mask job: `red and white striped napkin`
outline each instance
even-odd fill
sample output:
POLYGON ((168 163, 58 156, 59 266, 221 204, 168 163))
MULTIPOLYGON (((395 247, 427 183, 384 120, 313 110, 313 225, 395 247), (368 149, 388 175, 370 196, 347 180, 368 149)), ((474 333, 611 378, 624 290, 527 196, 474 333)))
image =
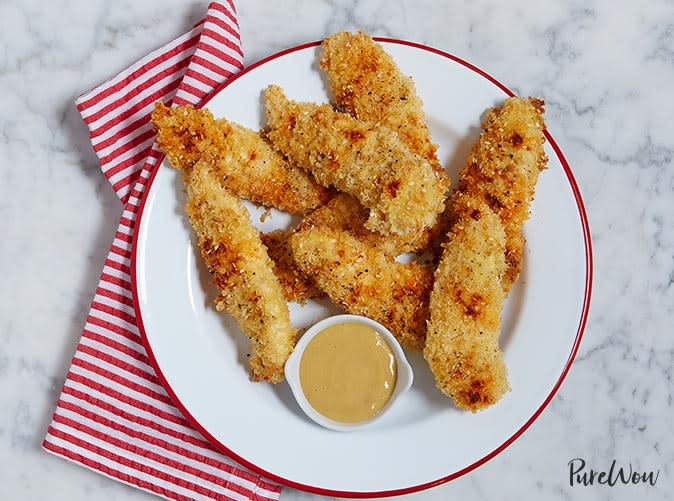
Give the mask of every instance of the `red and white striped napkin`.
POLYGON ((196 104, 242 67, 243 58, 234 3, 229 0, 210 4, 205 18, 187 33, 145 57, 115 77, 79 98, 76 105, 90 131, 90 136, 104 174, 125 206, 97 288, 83 332, 43 446, 48 451, 130 485, 173 500, 278 500, 281 488, 251 472, 220 453, 189 424, 174 405, 156 377, 141 341, 134 312, 130 280, 131 244, 139 203, 147 181, 161 154, 154 144, 154 134, 149 115, 156 100, 180 104, 196 104))

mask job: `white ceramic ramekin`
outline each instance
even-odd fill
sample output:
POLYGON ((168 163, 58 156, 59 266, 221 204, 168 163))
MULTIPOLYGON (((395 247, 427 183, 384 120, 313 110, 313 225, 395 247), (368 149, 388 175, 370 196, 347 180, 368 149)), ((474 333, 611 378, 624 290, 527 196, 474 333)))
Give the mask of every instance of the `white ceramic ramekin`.
POLYGON ((329 317, 318 322, 306 331, 297 344, 293 352, 287 361, 285 367, 285 377, 299 406, 310 419, 327 428, 337 431, 353 431, 364 427, 381 418, 393 405, 400 395, 411 387, 413 380, 413 373, 401 347, 391 332, 379 323, 363 316, 343 314, 329 317), (344 423, 332 420, 321 414, 313 408, 305 396, 300 383, 300 363, 304 350, 310 341, 319 333, 329 326, 340 323, 359 323, 364 324, 374 329, 383 336, 389 345, 396 359, 397 373, 396 385, 389 400, 379 413, 367 420, 354 423, 344 423))

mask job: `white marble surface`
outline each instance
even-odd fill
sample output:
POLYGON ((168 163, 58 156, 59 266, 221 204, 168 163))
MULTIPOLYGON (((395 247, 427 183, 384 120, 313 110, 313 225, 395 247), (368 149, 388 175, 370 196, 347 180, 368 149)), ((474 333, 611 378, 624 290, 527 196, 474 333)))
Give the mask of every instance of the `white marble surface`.
MULTIPOLYGON (((485 69, 518 92, 545 97, 548 124, 573 167, 589 213, 595 256, 595 282, 591 316, 577 360, 556 398, 529 431, 498 457, 459 480, 416 495, 412 499, 636 499, 672 499, 674 495, 674 138, 674 5, 671 0, 639 2, 617 1, 403 1, 291 1, 240 0, 238 4, 247 63, 279 50, 342 29, 364 28, 371 33, 422 42, 456 54, 485 69), (661 470, 656 486, 569 487, 567 461, 580 456, 596 469, 607 469, 612 459, 643 469, 661 470)), ((8 0, 0 4, 0 372, 0 500, 148 500, 157 499, 41 452, 40 445, 79 335, 121 205, 100 173, 83 125, 72 104, 75 97, 191 25, 202 14, 206 2, 190 0, 59 2, 8 0)), ((314 497, 287 489, 282 498, 287 501, 314 497)))

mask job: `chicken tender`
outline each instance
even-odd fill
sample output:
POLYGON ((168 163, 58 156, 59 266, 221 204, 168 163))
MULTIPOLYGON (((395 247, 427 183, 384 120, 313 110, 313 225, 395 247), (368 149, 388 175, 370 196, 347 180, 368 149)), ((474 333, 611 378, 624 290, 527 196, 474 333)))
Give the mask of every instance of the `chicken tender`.
POLYGON ((252 226, 248 212, 239 199, 224 189, 208 164, 197 162, 187 175, 187 200, 185 209, 198 238, 198 242, 204 261, 213 275, 213 283, 220 289, 215 303, 218 311, 226 310, 234 317, 242 331, 251 339, 251 352, 249 362, 252 379, 256 381, 266 380, 275 383, 284 380, 284 364, 294 348, 296 333, 290 322, 288 309, 278 281, 272 270, 272 263, 260 239, 258 231, 252 226))
POLYGON ((210 111, 189 106, 168 107, 158 101, 152 114, 152 120, 157 132, 157 144, 167 156, 172 166, 189 174, 189 170, 198 162, 207 163, 224 187, 239 198, 246 198, 255 203, 297 214, 304 214, 326 202, 332 194, 327 189, 319 185, 309 174, 285 161, 258 133, 224 119, 215 119, 210 111))
POLYGON ((270 129, 268 136, 276 148, 293 162, 311 172, 319 183, 326 187, 331 185, 356 197, 370 211, 365 228, 387 235, 395 234, 408 236, 412 239, 434 224, 438 215, 442 210, 449 183, 446 174, 435 171, 426 159, 413 153, 398 137, 395 132, 382 126, 362 123, 348 114, 336 112, 328 104, 299 103, 288 100, 279 86, 270 86, 265 92, 266 108, 270 129))
POLYGON ((427 230, 413 241, 394 235, 386 236, 367 230, 364 226, 369 212, 354 198, 348 194, 340 193, 329 202, 305 217, 294 230, 279 230, 261 235, 262 241, 268 249, 268 253, 274 264, 274 271, 282 286, 286 300, 304 304, 307 299, 324 297, 325 293, 316 286, 313 280, 302 272, 295 261, 290 244, 290 238, 293 231, 299 231, 313 227, 325 228, 347 232, 366 244, 394 257, 405 252, 411 252, 426 247, 431 237, 431 231, 427 230))
POLYGON ((367 230, 364 226, 369 212, 354 198, 348 194, 340 193, 329 202, 305 217, 294 230, 279 230, 261 235, 262 241, 268 249, 268 253, 274 264, 274 271, 282 286, 286 300, 303 303, 308 299, 324 297, 325 293, 317 287, 312 279, 302 272, 295 261, 291 251, 290 240, 293 231, 299 231, 313 227, 325 228, 347 232, 366 244, 394 257, 405 252, 412 252, 427 245, 430 237, 430 230, 426 231, 413 241, 394 235, 385 237, 378 233, 367 230))
POLYGON ((509 388, 506 371, 498 341, 500 333, 500 316, 505 298, 502 281, 506 269, 505 254, 506 239, 503 225, 499 217, 486 204, 475 206, 471 215, 462 215, 452 228, 434 277, 434 284, 430 299, 430 319, 423 353, 435 377, 437 386, 454 401, 459 408, 476 411, 496 403, 509 388))
POLYGON ((438 172, 445 172, 437 157, 437 147, 432 141, 424 113, 422 100, 417 95, 414 82, 411 77, 402 74, 392 58, 383 48, 364 32, 351 33, 347 32, 338 32, 326 38, 322 44, 323 51, 319 66, 327 73, 338 108, 363 121, 379 123, 397 132, 403 142, 415 153, 427 159, 438 172))
POLYGON ((299 229, 315 226, 348 232, 367 244, 393 256, 397 256, 402 253, 411 252, 423 249, 427 246, 432 235, 431 229, 427 229, 412 239, 395 234, 386 236, 376 232, 368 230, 365 226, 369 211, 352 196, 345 193, 339 193, 325 205, 306 216, 298 226, 299 229))
POLYGON ((539 173, 546 167, 547 157, 543 148, 545 140, 544 134, 543 101, 537 99, 513 97, 506 100, 503 105, 490 110, 482 124, 482 134, 472 149, 465 168, 461 171, 457 190, 452 196, 452 208, 458 214, 469 213, 482 203, 486 203, 500 218, 505 229, 506 241, 505 256, 507 268, 503 278, 503 287, 507 293, 518 278, 522 265, 525 239, 522 230, 524 223, 529 216, 529 211, 539 173))
POLYGON ((296 264, 293 257, 290 242, 291 231, 276 230, 272 232, 260 234, 261 240, 267 249, 267 252, 273 263, 273 270, 279 281, 286 300, 304 304, 308 299, 325 297, 325 293, 316 286, 313 280, 305 275, 296 264))
POLYGON ((424 347, 429 296, 432 285, 432 272, 427 268, 416 263, 403 264, 378 249, 368 245, 348 232, 321 227, 312 227, 295 232, 291 238, 291 244, 295 261, 303 272, 312 277, 320 288, 324 290, 335 304, 350 313, 366 316, 379 322, 388 328, 406 349, 420 350, 424 347))

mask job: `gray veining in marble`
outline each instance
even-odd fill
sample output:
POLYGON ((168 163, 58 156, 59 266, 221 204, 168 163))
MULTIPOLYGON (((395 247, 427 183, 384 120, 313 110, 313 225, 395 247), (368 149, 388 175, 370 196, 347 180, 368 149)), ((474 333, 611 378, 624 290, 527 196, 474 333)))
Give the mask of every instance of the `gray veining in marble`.
MULTIPOLYGON (((247 64, 294 44, 317 39, 337 30, 364 28, 372 34, 418 41, 451 52, 483 68, 519 93, 545 97, 548 125, 572 166, 585 199, 592 232, 595 260, 594 294, 590 318, 578 358, 556 398, 529 431, 502 454, 474 472, 444 486, 408 497, 412 499, 455 499, 504 500, 526 498, 557 500, 596 499, 600 500, 667 499, 674 498, 674 380, 674 4, 671 0, 629 1, 400 1, 287 1, 242 0, 237 3, 247 64), (596 469, 608 469, 612 458, 641 470, 660 469, 657 486, 569 487, 567 461, 580 456, 596 469)), ((191 26, 202 15, 207 2, 171 0, 141 2, 8 0, 0 3, 0 337, 0 496, 1 500, 149 500, 155 498, 48 455, 39 448, 79 335, 121 207, 99 171, 84 128, 72 104, 75 97, 191 26)), ((287 489, 281 498, 287 501, 316 497, 287 489)))

